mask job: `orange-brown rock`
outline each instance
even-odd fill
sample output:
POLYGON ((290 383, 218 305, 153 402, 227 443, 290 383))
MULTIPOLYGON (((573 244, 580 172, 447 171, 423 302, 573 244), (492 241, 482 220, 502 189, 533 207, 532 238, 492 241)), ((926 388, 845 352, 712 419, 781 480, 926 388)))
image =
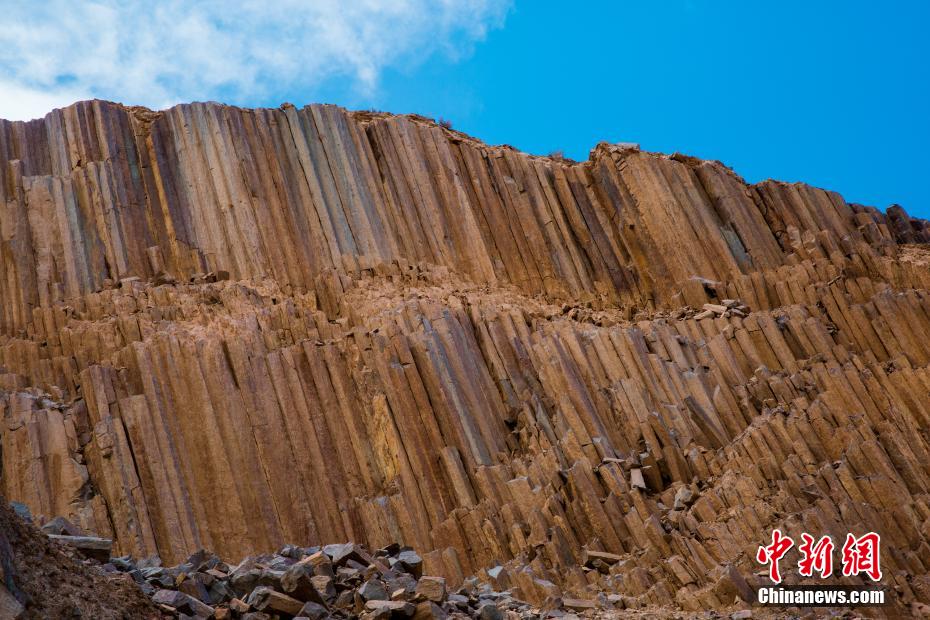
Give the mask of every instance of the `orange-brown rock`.
POLYGON ((179 561, 202 546, 233 559, 291 542, 310 545, 356 540, 374 548, 398 540, 425 552, 423 572, 454 584, 476 572, 539 601, 564 591, 585 602, 594 587, 647 603, 675 601, 686 610, 730 605, 756 577, 755 550, 776 526, 793 535, 881 532, 885 580, 904 604, 929 601, 930 486, 930 226, 895 207, 886 215, 811 186, 768 181, 750 186, 720 163, 643 152, 627 145, 597 145, 587 162, 574 164, 488 146, 418 117, 349 112, 333 106, 246 110, 212 104, 182 105, 160 113, 96 101, 77 104, 30 123, 0 121, 0 286, 1 492, 45 516, 65 515, 81 528, 115 540, 117 552, 179 561))

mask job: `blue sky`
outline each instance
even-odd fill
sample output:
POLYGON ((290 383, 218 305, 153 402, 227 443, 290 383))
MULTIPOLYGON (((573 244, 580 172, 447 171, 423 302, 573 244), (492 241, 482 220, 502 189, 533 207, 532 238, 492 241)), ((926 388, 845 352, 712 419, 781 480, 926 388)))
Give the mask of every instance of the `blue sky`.
POLYGON ((930 216, 930 2, 740 2, 691 0, 587 2, 476 0, 403 0, 283 1, 275 6, 252 0, 239 3, 201 2, 194 11, 179 0, 152 3, 105 0, 73 4, 59 0, 44 3, 0 2, 8 18, 0 28, 0 116, 35 117, 73 98, 96 96, 159 107, 179 101, 214 99, 252 106, 322 102, 447 118, 457 128, 491 143, 506 143, 537 154, 559 150, 580 161, 599 140, 639 142, 647 151, 680 152, 723 161, 751 182, 769 178, 805 182, 838 191, 848 200, 883 207, 899 202, 913 215, 930 216), (79 34, 90 19, 104 30, 133 32, 133 36, 114 35, 100 43, 79 34), (24 61, 39 53, 41 63, 24 61), (55 26, 36 31, 36 23, 55 26))
MULTIPOLYGON (((578 2, 570 12, 562 2, 517 2, 502 29, 492 31, 470 58, 454 66, 437 59, 411 73, 387 71, 379 100, 364 101, 391 111, 410 110, 451 119, 455 127, 493 143, 507 143, 538 154, 560 149, 575 159, 583 159, 598 140, 640 142, 645 150, 681 152, 722 161, 752 182, 770 178, 805 182, 838 191, 848 200, 880 207, 899 202, 912 214, 930 217, 930 2, 779 2, 578 2)), ((324 98, 340 101, 335 89, 324 98)))

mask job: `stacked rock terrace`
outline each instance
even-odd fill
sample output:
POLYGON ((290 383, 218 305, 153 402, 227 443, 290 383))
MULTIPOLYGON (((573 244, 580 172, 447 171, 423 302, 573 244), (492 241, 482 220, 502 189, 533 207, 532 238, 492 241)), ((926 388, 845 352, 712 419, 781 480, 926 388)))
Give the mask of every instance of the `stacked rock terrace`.
POLYGON ((398 540, 422 551, 425 572, 456 588, 474 574, 533 603, 557 594, 587 599, 606 591, 646 604, 698 609, 730 607, 758 581, 755 551, 775 526, 792 535, 881 531, 886 584, 904 606, 930 602, 926 563, 930 515, 928 225, 893 207, 886 215, 814 187, 770 181, 750 186, 721 164, 600 144, 586 163, 574 164, 488 146, 419 118, 347 112, 331 106, 254 111, 200 103, 158 113, 89 101, 29 123, 0 123, 0 299, 2 491, 42 515, 61 515, 114 541, 117 553, 179 562, 201 547, 235 559, 297 541, 323 545, 351 539, 374 549, 398 540))

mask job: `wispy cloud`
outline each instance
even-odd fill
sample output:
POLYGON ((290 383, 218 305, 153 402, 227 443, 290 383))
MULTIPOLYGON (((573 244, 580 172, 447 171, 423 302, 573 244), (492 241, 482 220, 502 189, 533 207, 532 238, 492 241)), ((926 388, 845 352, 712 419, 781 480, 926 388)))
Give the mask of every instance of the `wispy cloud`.
POLYGON ((49 109, 82 98, 97 97, 160 108, 181 101, 216 99, 242 103, 263 100, 285 90, 309 92, 327 78, 345 78, 361 93, 373 91, 384 68, 420 61, 438 52, 454 57, 465 52, 503 21, 511 0, 200 0, 91 0, 0 0, 0 118, 23 119, 44 115, 49 109))

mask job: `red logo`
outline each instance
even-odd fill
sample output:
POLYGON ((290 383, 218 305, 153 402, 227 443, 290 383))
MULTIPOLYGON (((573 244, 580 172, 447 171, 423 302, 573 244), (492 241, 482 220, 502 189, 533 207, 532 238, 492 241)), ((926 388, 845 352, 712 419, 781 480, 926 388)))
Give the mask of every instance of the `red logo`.
POLYGON ((802 557, 798 563, 800 576, 813 577, 813 571, 817 570, 822 578, 828 578, 833 573, 833 564, 832 553, 835 545, 829 536, 824 536, 814 545, 814 538, 806 533, 801 533, 803 542, 799 547, 802 557))
MULTIPOLYGON (((872 531, 858 538, 848 533, 842 549, 842 576, 854 576, 864 574, 874 581, 880 581, 882 577, 880 566, 880 535, 872 531)), ((802 542, 798 547, 801 557, 798 562, 799 574, 804 577, 812 577, 816 571, 821 578, 829 578, 833 572, 833 553, 835 546, 830 536, 824 536, 815 542, 814 537, 806 533, 801 533, 802 542)), ((761 565, 769 565, 769 576, 774 584, 781 583, 782 579, 778 563, 795 544, 793 538, 783 535, 779 528, 772 531, 772 544, 759 547, 755 558, 761 565)))
POLYGON ((778 562, 787 552, 790 548, 794 546, 794 542, 791 538, 783 536, 780 530, 776 529, 772 531, 772 543, 764 547, 759 547, 756 558, 760 564, 770 564, 770 578, 776 584, 782 581, 778 566, 778 562))
POLYGON ((857 539, 853 534, 848 534, 842 550, 843 560, 842 572, 844 576, 851 576, 865 573, 874 581, 879 581, 882 576, 880 565, 880 536, 873 531, 857 539))

